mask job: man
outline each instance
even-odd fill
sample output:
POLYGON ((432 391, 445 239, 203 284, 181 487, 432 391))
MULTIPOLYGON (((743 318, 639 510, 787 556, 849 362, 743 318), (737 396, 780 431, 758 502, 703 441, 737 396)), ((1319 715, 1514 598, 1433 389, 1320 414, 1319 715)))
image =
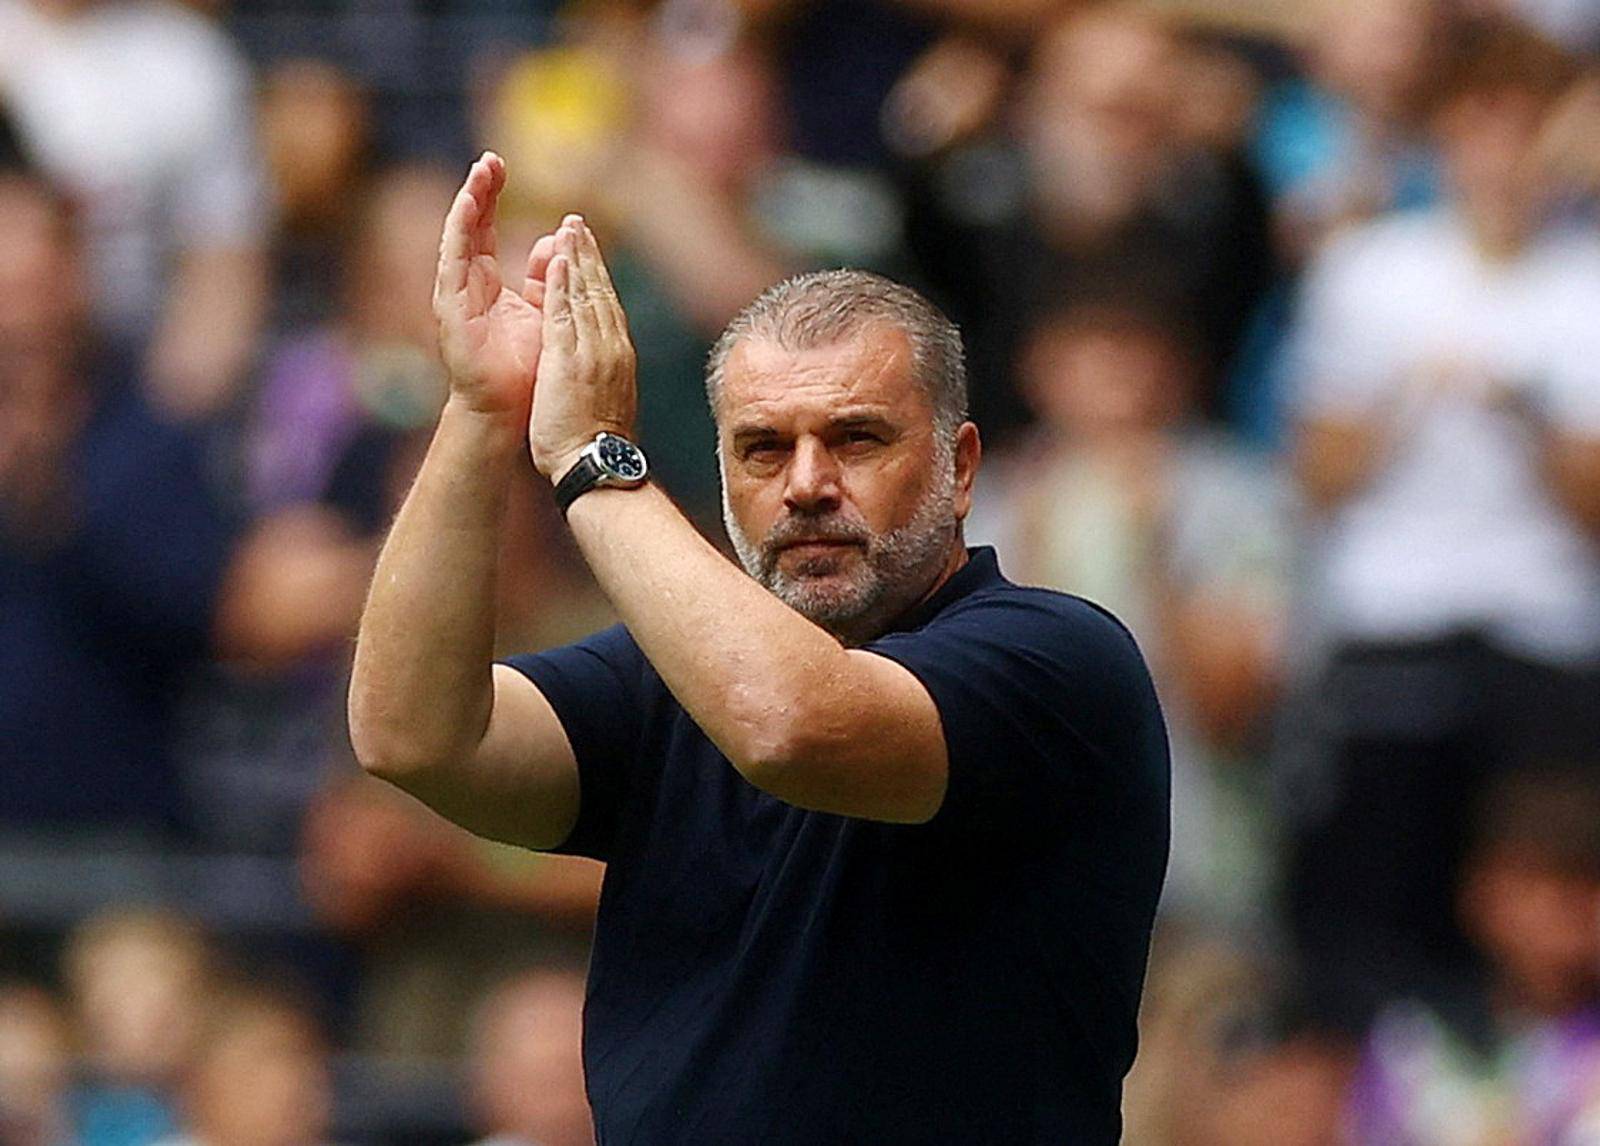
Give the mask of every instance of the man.
POLYGON ((484 835, 607 860, 586 1013, 586 1064, 599 1141, 664 1143, 1019 1142, 1113 1143, 1167 841, 1167 752, 1157 700, 1132 638, 1104 613, 1079 600, 1005 583, 990 552, 968 553, 960 533, 980 455, 977 429, 965 419, 959 335, 916 294, 870 275, 835 271, 776 286, 735 319, 714 352, 707 385, 718 427, 727 522, 750 576, 730 565, 637 470, 632 348, 593 235, 576 215, 534 245, 522 292, 505 287, 495 260, 494 207, 505 165, 489 154, 475 165, 446 222, 435 301, 453 389, 428 456, 380 558, 356 653, 350 703, 352 740, 364 765, 484 835), (625 624, 558 651, 490 667, 494 562, 506 483, 525 439, 538 472, 554 480, 579 547, 625 624), (601 433, 613 477, 595 485, 595 441, 601 433))

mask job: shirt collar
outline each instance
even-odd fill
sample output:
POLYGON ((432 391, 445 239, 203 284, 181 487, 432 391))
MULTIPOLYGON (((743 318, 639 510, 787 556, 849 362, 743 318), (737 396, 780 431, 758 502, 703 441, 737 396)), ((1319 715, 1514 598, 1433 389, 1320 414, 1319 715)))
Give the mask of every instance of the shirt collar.
POLYGON ((968 547, 968 560, 930 596, 900 616, 890 627, 888 632, 904 632, 920 628, 953 603, 979 590, 1004 583, 1004 578, 999 569, 996 551, 991 546, 968 547))

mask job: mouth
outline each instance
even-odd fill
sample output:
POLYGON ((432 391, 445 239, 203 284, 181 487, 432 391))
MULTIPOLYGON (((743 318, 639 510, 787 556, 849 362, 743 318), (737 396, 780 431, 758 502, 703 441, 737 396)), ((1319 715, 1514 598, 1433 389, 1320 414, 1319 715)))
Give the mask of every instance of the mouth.
POLYGON ((779 547, 779 553, 798 553, 806 555, 823 555, 860 547, 860 543, 854 540, 838 539, 803 539, 786 543, 779 547))

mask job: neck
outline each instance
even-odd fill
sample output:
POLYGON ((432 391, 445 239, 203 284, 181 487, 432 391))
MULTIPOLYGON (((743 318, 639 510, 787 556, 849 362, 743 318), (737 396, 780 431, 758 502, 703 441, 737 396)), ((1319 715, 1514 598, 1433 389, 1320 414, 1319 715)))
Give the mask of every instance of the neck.
POLYGON ((932 579, 922 591, 903 604, 886 609, 887 616, 862 619, 859 623, 849 623, 830 628, 834 635, 849 647, 859 647, 883 635, 890 630, 897 621, 920 608, 938 592, 969 560, 962 529, 958 523, 951 548, 932 579))

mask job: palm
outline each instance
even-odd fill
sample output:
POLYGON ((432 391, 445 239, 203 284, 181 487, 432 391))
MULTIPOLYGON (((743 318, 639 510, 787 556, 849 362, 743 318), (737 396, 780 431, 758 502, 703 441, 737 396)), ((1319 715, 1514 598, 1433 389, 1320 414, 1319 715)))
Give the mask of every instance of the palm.
POLYGON ((441 351, 455 388, 476 407, 495 412, 524 411, 531 395, 542 343, 543 266, 538 247, 530 258, 528 279, 520 293, 506 287, 496 256, 495 205, 505 180, 504 164, 497 156, 487 155, 473 167, 446 220, 433 305, 439 323, 441 351))
POLYGON ((504 286, 492 256, 475 260, 469 275, 468 302, 458 340, 446 336, 445 356, 452 373, 471 382, 497 407, 523 403, 531 392, 541 348, 543 319, 540 310, 524 297, 504 286))

